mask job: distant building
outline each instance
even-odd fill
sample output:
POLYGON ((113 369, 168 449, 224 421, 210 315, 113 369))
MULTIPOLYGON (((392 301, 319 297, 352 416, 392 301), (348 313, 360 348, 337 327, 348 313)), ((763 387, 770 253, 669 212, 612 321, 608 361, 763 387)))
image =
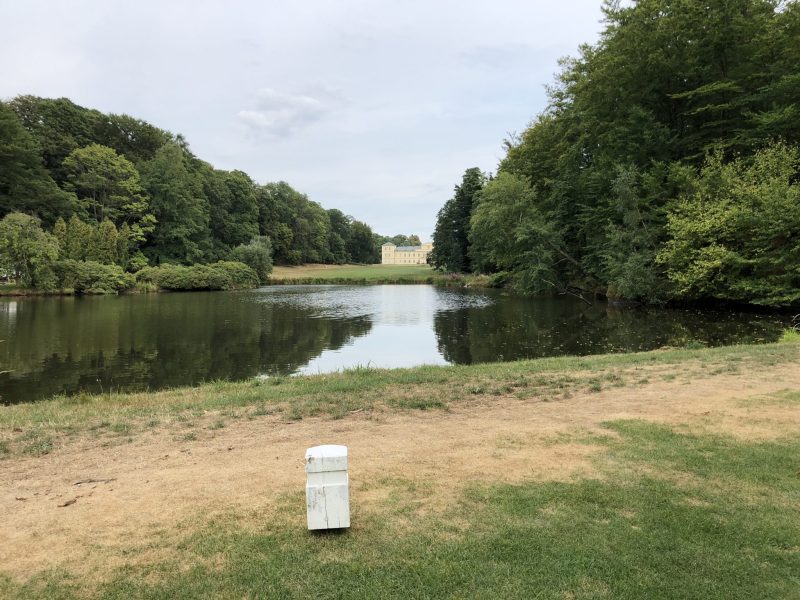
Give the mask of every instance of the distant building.
POLYGON ((427 264, 427 258, 433 247, 433 243, 425 243, 420 246, 397 246, 391 243, 386 243, 382 245, 382 264, 387 265, 394 265, 427 264))

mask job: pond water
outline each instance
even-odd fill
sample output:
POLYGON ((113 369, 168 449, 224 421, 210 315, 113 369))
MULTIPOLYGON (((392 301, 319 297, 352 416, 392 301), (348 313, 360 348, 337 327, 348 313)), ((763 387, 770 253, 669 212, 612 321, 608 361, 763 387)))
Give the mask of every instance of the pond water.
POLYGON ((0 404, 32 401, 63 393, 158 389, 218 380, 240 380, 255 376, 329 372, 355 366, 400 367, 424 364, 465 364, 571 354, 576 355, 635 351, 696 342, 710 345, 774 341, 788 323, 788 316, 746 313, 652 309, 616 309, 603 304, 589 305, 570 298, 539 299, 521 298, 491 290, 471 291, 408 285, 372 286, 278 286, 238 292, 208 292, 92 297, 0 299, 0 404))

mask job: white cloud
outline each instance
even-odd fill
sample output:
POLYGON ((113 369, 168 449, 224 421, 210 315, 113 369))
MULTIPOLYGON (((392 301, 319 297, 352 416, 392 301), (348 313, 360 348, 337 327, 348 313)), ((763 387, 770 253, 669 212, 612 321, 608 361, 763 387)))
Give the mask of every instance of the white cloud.
POLYGON ((262 88, 256 95, 256 100, 252 109, 238 111, 238 119, 250 130, 258 134, 265 134, 277 137, 285 137, 318 121, 330 112, 330 108, 318 99, 304 95, 292 95, 279 92, 270 88, 262 88))

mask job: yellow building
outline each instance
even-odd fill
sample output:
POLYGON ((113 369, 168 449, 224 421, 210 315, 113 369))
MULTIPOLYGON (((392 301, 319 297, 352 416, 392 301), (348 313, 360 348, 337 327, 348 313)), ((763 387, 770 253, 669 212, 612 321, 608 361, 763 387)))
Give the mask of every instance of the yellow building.
POLYGON ((427 264, 427 258, 433 247, 433 243, 425 243, 420 246, 397 246, 391 243, 387 243, 382 245, 382 264, 387 265, 427 264))

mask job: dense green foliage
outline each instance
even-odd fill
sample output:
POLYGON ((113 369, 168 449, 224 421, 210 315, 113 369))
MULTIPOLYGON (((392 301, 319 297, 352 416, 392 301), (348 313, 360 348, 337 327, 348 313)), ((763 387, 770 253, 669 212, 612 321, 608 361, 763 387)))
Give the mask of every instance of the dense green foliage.
POLYGON ((605 28, 596 44, 582 46, 577 57, 563 60, 556 84, 549 89, 550 104, 521 135, 509 140, 497 175, 473 201, 467 262, 458 257, 462 247, 449 239, 463 240, 463 212, 458 212, 459 192, 439 213, 436 242, 444 241, 456 251, 437 244, 434 263, 441 268, 510 273, 511 280, 522 290, 598 294, 621 299, 648 301, 714 299, 778 306, 798 303, 800 264, 797 252, 798 170, 795 147, 800 141, 800 6, 796 1, 758 0, 638 0, 632 3, 604 2, 605 28))
POLYGON ((266 236, 256 236, 247 244, 243 244, 235 248, 232 253, 232 259, 248 266, 257 273, 259 279, 262 283, 266 282, 273 268, 272 257, 272 250, 270 239, 266 236))
POLYGON ((174 265, 163 265, 159 267, 145 267, 136 273, 136 280, 141 283, 154 285, 161 289, 177 291, 202 290, 229 290, 256 287, 259 283, 259 276, 253 269, 243 263, 230 261, 221 261, 216 263, 190 266, 174 265))
POLYGON ((470 218, 477 195, 485 184, 485 177, 476 167, 466 170, 460 185, 456 186, 454 197, 446 203, 437 216, 437 222, 433 237, 434 248, 429 257, 429 262, 437 268, 453 272, 470 272, 472 262, 470 257, 468 237, 470 228, 470 218))
POLYGON ((756 153, 751 161, 738 160, 725 164, 720 155, 711 156, 693 184, 694 192, 670 210, 667 226, 670 238, 658 259, 668 267, 668 274, 680 293, 690 297, 708 296, 767 305, 786 305, 800 302, 800 186, 791 184, 800 169, 800 150, 783 146, 776 146, 756 153))
POLYGON ((56 268, 60 275, 59 279, 61 288, 70 288, 79 293, 101 294, 116 293, 130 289, 135 285, 136 279, 132 274, 126 272, 119 266, 112 264, 103 264, 93 261, 79 261, 68 259, 57 263, 56 268))
MULTIPOLYGON (((195 156, 183 138, 126 115, 108 115, 76 105, 69 100, 22 96, 0 104, 0 218, 16 213, 32 216, 39 229, 30 239, 44 243, 51 231, 58 240, 58 253, 53 256, 51 244, 31 256, 24 269, 5 267, 27 285, 40 286, 46 283, 33 271, 34 263, 48 263, 39 269, 39 276, 51 271, 57 260, 90 261, 134 272, 149 264, 191 265, 243 259, 254 267, 263 281, 269 274, 273 256, 264 257, 262 250, 273 251, 276 264, 379 262, 379 244, 370 227, 335 209, 326 210, 284 182, 258 185, 243 171, 221 171, 195 156), (259 250, 250 243, 257 238, 259 250)), ((2 248, 5 257, 20 249, 2 248)), ((47 279, 47 286, 57 285, 52 278, 47 279)))
POLYGON ((4 217, 0 223, 0 272, 17 280, 20 285, 27 287, 51 288, 54 284, 52 263, 58 256, 58 242, 54 235, 46 233, 40 228, 38 219, 21 213, 12 213, 4 217))

